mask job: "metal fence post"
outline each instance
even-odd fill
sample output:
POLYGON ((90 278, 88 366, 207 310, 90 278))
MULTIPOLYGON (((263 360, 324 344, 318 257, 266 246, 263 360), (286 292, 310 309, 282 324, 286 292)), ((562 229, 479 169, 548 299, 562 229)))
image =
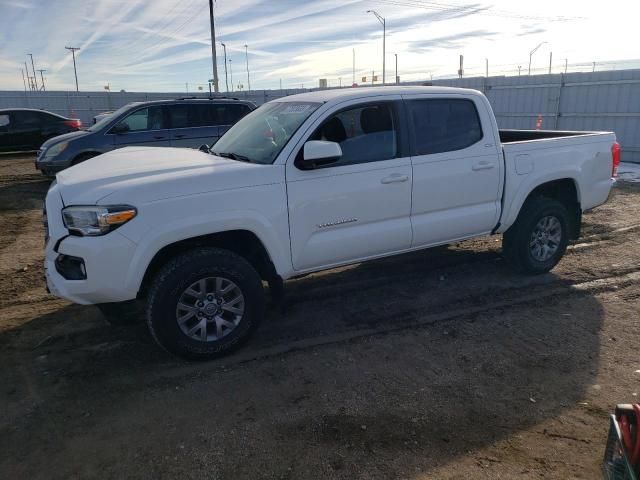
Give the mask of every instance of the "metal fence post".
POLYGON ((560 77, 560 81, 557 98, 556 99, 556 103, 554 123, 554 130, 558 129, 559 122, 559 118, 561 115, 561 100, 565 82, 565 74, 561 72, 560 77))

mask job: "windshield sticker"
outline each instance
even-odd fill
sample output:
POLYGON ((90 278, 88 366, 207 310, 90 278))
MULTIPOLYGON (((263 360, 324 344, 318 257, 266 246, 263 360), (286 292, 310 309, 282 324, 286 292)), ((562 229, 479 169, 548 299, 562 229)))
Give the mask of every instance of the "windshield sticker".
POLYGON ((308 109, 312 106, 308 104, 291 104, 293 105, 288 105, 279 113, 286 114, 299 114, 304 112, 308 110, 308 109))

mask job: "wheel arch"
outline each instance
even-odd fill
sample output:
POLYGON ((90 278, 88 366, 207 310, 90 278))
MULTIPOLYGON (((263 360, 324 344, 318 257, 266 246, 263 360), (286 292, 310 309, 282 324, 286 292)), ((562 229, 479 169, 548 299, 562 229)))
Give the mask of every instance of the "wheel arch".
POLYGON ((215 247, 231 251, 245 258, 256 270, 262 279, 269 282, 281 281, 269 253, 264 244, 256 234, 249 230, 238 229, 195 236, 175 241, 164 246, 156 252, 147 266, 138 290, 138 297, 144 297, 147 293, 150 282, 163 265, 171 259, 184 252, 201 247, 215 247))
POLYGON ((566 207, 570 215, 570 239, 577 239, 580 235, 582 212, 579 186, 575 179, 570 177, 547 181, 538 185, 530 191, 521 204, 516 217, 520 214, 524 206, 530 199, 541 196, 559 201, 566 207))

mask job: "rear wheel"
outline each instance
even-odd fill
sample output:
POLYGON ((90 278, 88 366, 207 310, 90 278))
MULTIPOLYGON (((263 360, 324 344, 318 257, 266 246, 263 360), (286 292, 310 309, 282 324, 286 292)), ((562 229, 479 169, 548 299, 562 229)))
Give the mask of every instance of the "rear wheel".
POLYGON ((154 339, 169 352, 191 359, 210 359, 229 353, 246 341, 256 328, 264 313, 265 297, 261 279, 253 267, 243 258, 229 251, 213 248, 202 248, 179 255, 168 262, 158 273, 152 283, 148 299, 147 322, 154 339))
POLYGON ((523 207, 516 221, 503 236, 503 249, 506 256, 518 270, 531 274, 538 274, 550 271, 559 261, 565 253, 569 237, 569 214, 565 206, 557 200, 541 196, 529 199, 523 207))

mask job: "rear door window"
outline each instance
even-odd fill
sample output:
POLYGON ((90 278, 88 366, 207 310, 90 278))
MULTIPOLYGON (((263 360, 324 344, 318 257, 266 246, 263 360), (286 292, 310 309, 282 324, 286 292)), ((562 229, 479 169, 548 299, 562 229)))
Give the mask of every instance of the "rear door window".
POLYGON ((247 105, 243 104, 219 104, 215 106, 216 111, 216 115, 220 125, 232 125, 252 111, 247 105))
POLYGON ((193 104, 189 105, 189 122, 191 127, 199 127, 216 126, 220 124, 218 117, 218 112, 214 105, 204 103, 202 104, 193 104))
POLYGON ((13 128, 19 130, 36 130, 40 128, 41 123, 41 119, 39 113, 34 111, 17 111, 13 113, 13 128))
POLYGON ((169 119, 169 128, 184 128, 189 127, 189 106, 185 104, 178 105, 168 105, 169 119))
POLYGON ((434 154, 465 149, 481 140, 483 135, 480 119, 474 103, 467 99, 419 99, 406 101, 413 129, 414 155, 421 155, 434 154))

